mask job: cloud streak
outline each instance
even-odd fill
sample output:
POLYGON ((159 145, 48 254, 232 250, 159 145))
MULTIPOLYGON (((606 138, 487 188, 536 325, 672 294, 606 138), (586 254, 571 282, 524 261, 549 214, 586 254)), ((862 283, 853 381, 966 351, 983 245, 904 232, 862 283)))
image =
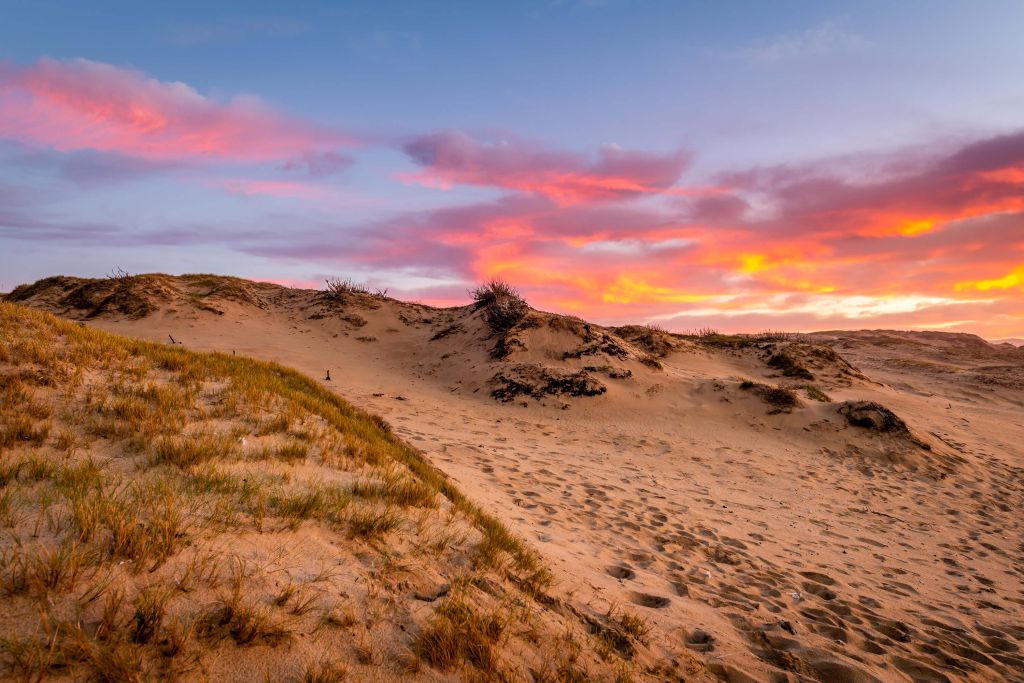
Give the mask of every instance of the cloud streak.
POLYGON ((599 148, 595 159, 567 152, 548 150, 534 143, 515 139, 480 141, 460 132, 443 132, 414 137, 405 143, 403 149, 410 159, 422 168, 421 172, 403 175, 406 180, 443 188, 459 184, 503 188, 547 197, 561 204, 571 204, 589 201, 619 200, 649 194, 681 194, 713 192, 709 189, 675 187, 689 163, 689 155, 679 152, 662 155, 622 149, 614 144, 599 148))
POLYGON ((60 151, 95 150, 157 160, 204 160, 258 162, 289 160, 349 145, 353 141, 340 132, 279 114, 254 97, 237 97, 222 102, 204 96, 184 83, 159 81, 138 71, 82 59, 59 61, 44 57, 31 66, 23 67, 7 63, 0 64, 0 135, 31 146, 50 147, 60 151))

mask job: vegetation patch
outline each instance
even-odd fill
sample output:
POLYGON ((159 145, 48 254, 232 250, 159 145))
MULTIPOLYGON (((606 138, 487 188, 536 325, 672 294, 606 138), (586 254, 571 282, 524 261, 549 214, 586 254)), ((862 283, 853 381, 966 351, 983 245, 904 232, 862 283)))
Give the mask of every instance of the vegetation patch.
POLYGON ((811 400, 828 403, 831 402, 831 398, 823 391, 814 385, 808 384, 803 387, 806 394, 811 400))
POLYGON ((908 435, 910 431, 905 422, 890 410, 878 403, 866 401, 848 401, 841 404, 838 409, 839 414, 843 416, 850 425, 883 433, 897 435, 908 435))
POLYGON ((538 555, 503 524, 469 500, 417 452, 393 436, 384 421, 349 404, 316 382, 284 367, 227 354, 196 354, 179 347, 119 337, 0 301, 0 522, 7 527, 0 541, 0 589, 21 617, 0 619, 0 676, 35 680, 56 674, 76 679, 133 680, 186 677, 199 669, 216 678, 286 678, 304 670, 316 680, 335 680, 343 674, 401 679, 409 670, 403 657, 385 657, 380 643, 436 668, 458 667, 517 680, 527 675, 525 652, 535 661, 554 657, 541 652, 563 634, 589 639, 584 623, 547 594, 552 578, 538 555), (412 598, 405 579, 423 570, 451 585, 479 586, 412 619, 402 601, 412 598), (337 666, 325 667, 297 661, 313 638, 336 654, 337 666), (273 657, 247 657, 247 648, 280 648, 273 657), (56 382, 43 369, 62 369, 56 382), (253 669, 271 661, 274 672, 253 669))
POLYGON ((442 670, 450 669, 464 662, 484 671, 495 671, 498 667, 498 652, 506 632, 506 625, 496 613, 483 613, 467 602, 462 595, 452 595, 444 600, 435 612, 434 619, 415 641, 414 652, 420 659, 442 670))
POLYGON ((483 319, 493 333, 502 334, 509 331, 525 318, 529 311, 529 306, 518 290, 506 282, 499 280, 491 280, 482 284, 470 291, 470 295, 474 302, 474 308, 483 312, 483 319))
POLYGON ((682 335, 676 335, 656 325, 650 324, 646 325, 632 325, 612 328, 617 335, 635 345, 654 358, 664 358, 681 346, 682 335))
POLYGON ((802 379, 811 380, 815 378, 811 371, 802 365, 792 356, 784 351, 772 354, 767 363, 770 367, 780 370, 784 376, 802 379))
POLYGON ((501 402, 510 402, 524 395, 539 400, 546 397, 559 396, 585 397, 602 395, 608 388, 585 370, 569 371, 535 365, 524 364, 515 366, 494 376, 491 381, 494 386, 490 395, 501 402))
POLYGON ((741 389, 752 393, 774 409, 773 412, 788 412, 802 404, 795 392, 788 388, 773 386, 748 380, 740 384, 741 389))
POLYGON ((598 338, 584 345, 570 351, 564 352, 562 358, 566 359, 579 358, 601 354, 620 359, 624 359, 629 356, 629 352, 610 335, 602 333, 598 338))
POLYGON ((584 369, 589 372, 600 372, 612 379, 628 379, 632 377, 632 371, 627 368, 619 368, 606 364, 599 366, 585 366, 584 369))

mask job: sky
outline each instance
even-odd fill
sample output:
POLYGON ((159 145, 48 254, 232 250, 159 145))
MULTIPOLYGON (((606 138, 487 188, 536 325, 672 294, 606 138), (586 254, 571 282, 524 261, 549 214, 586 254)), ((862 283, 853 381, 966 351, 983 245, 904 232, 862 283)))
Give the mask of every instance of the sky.
POLYGON ((679 332, 711 327, 726 332, 885 328, 974 332, 992 340, 1024 334, 1024 2, 693 2, 646 0, 482 2, 36 2, 0 2, 0 291, 56 273, 97 277, 113 271, 224 274, 318 288, 327 277, 349 277, 402 298, 440 305, 463 304, 472 285, 496 277, 517 286, 533 306, 609 324, 654 323, 679 332))

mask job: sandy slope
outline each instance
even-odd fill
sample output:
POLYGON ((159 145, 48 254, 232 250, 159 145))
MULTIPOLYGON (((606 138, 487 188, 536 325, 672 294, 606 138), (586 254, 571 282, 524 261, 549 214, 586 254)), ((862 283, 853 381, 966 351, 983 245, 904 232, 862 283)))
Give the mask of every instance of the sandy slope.
POLYGON ((620 349, 574 357, 595 335, 611 334, 589 325, 538 314, 538 323, 515 334, 525 348, 515 347, 505 359, 494 360, 495 338, 471 307, 440 310, 357 296, 327 304, 318 293, 270 286, 244 285, 245 297, 169 278, 169 293, 131 291, 127 302, 147 299, 146 310, 68 297, 80 283, 58 282, 22 294, 24 301, 120 333, 167 341, 169 334, 189 348, 219 350, 275 360, 317 377, 330 370, 331 383, 343 396, 389 419, 397 431, 461 484, 465 491, 513 526, 548 558, 562 585, 582 610, 605 611, 611 603, 640 611, 653 626, 652 649, 658 658, 670 660, 697 653, 709 671, 727 680, 1024 680, 1024 351, 992 346, 970 336, 831 332, 811 339, 836 349, 862 373, 846 369, 815 346, 791 352, 806 361, 814 380, 784 375, 765 361, 789 342, 737 345, 670 338, 672 348, 653 366, 645 345, 607 336, 620 349), (588 372, 607 390, 596 396, 518 397, 504 404, 491 397, 493 375, 525 365, 572 371, 609 365, 629 378, 611 379, 608 368, 588 372), (921 448, 907 435, 886 434, 850 425, 836 410, 846 400, 878 401, 908 423, 921 448), (811 382, 830 396, 830 403, 811 400, 800 390, 800 406, 781 412, 740 386, 743 379, 799 387, 811 382))

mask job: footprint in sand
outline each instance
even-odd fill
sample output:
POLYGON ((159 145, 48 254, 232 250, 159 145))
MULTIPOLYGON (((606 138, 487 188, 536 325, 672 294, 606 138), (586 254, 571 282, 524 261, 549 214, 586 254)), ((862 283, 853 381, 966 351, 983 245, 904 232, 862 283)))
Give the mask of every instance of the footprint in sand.
POLYGON ((640 606, 649 608, 658 609, 665 608, 670 604, 671 600, 666 597, 640 592, 632 592, 629 596, 630 601, 640 606))
POLYGON ((606 573, 615 578, 621 580, 630 580, 635 578, 636 574, 634 570, 627 566, 621 565, 611 565, 606 568, 606 573))
POLYGON ((684 643, 686 647, 697 652, 707 653, 714 650, 714 644, 715 640, 714 636, 702 629, 696 629, 691 632, 684 633, 684 643))

